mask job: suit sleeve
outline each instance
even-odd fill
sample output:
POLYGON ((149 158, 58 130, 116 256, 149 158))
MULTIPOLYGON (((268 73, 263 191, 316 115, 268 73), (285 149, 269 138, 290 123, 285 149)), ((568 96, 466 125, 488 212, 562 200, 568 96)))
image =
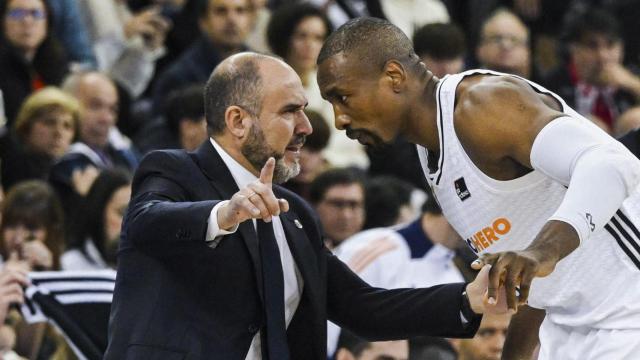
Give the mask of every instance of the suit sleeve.
POLYGON ((190 193, 186 179, 181 178, 181 173, 185 177, 192 176, 200 172, 187 156, 179 157, 175 154, 164 152, 152 152, 142 162, 133 182, 133 197, 123 225, 124 238, 121 249, 133 247, 157 256, 174 255, 190 248, 205 245, 208 218, 213 208, 220 200, 193 201, 194 196, 190 193))
POLYGON ((372 341, 402 339, 419 336, 433 336, 459 338, 469 338, 474 336, 480 324, 480 316, 465 324, 461 321, 462 296, 465 284, 461 283, 439 285, 420 289, 395 289, 389 290, 372 287, 361 279, 336 257, 326 250, 328 283, 327 296, 328 315, 330 320, 372 341))

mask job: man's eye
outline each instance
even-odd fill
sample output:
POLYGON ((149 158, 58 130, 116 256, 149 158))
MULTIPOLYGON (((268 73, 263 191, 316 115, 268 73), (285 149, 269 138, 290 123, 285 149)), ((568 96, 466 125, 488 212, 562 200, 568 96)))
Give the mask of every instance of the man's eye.
POLYGON ((340 98, 340 102, 344 104, 346 104, 347 100, 347 96, 346 95, 342 95, 338 98, 340 98))

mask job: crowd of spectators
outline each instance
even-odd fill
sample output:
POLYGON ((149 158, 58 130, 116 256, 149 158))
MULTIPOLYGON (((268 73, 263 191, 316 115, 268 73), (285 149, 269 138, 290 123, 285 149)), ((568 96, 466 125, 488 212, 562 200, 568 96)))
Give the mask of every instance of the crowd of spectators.
MULTIPOLYGON (((326 232, 326 245, 368 282, 385 287, 424 286, 473 278, 468 264, 474 258, 441 214, 418 169, 416 149, 401 138, 381 152, 364 148, 333 126, 333 107, 321 97, 316 78, 316 59, 324 40, 332 31, 353 16, 380 16, 396 24, 413 39, 416 52, 437 77, 477 68, 509 73, 535 81, 560 95, 570 106, 626 144, 637 156, 640 152, 640 43, 633 29, 640 14, 640 0, 574 0, 561 2, 542 0, 499 0, 481 1, 427 0, 0 0, 0 158, 1 162, 0 277, 0 355, 37 359, 73 358, 63 338, 47 325, 25 325, 12 304, 22 304, 23 287, 29 284, 28 271, 115 269, 120 229, 130 196, 132 176, 142 156, 155 149, 180 148, 191 151, 208 139, 203 104, 203 87, 214 67, 229 55, 248 50, 274 54, 289 64, 301 78, 309 104, 306 111, 314 129, 301 153, 301 173, 285 185, 309 201, 317 212, 326 232)), ((407 342, 369 343, 333 326, 328 347, 336 359, 368 359, 374 355, 392 359, 478 359, 498 359, 509 318, 486 318, 475 340, 414 339, 407 342)))

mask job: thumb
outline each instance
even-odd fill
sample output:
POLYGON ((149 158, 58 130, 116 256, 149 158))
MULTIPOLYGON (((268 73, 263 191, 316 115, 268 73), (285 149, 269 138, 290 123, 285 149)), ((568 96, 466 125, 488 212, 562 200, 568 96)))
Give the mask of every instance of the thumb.
POLYGON ((477 286, 481 288, 483 292, 488 288, 489 280, 489 273, 491 269, 491 265, 487 264, 482 267, 477 275, 475 280, 473 281, 475 282, 477 286))

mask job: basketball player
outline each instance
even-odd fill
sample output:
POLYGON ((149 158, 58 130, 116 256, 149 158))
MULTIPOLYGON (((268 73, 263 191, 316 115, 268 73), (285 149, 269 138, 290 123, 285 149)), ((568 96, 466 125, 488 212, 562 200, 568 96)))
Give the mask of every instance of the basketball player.
POLYGON ((480 70, 474 70, 438 79, 420 63, 408 38, 397 28, 386 21, 369 18, 357 18, 344 25, 327 39, 318 58, 318 80, 323 96, 333 104, 336 127, 346 130, 348 136, 370 146, 385 145, 401 135, 417 145, 423 170, 448 220, 480 258, 476 265, 492 264, 488 294, 490 302, 496 299, 498 289, 505 286, 508 305, 516 314, 511 323, 503 359, 529 358, 538 340, 537 330, 540 325, 541 359, 637 359, 640 353, 640 234, 640 196, 637 191, 640 175, 640 162, 619 143, 567 106, 561 98, 536 84, 515 76, 480 70))

